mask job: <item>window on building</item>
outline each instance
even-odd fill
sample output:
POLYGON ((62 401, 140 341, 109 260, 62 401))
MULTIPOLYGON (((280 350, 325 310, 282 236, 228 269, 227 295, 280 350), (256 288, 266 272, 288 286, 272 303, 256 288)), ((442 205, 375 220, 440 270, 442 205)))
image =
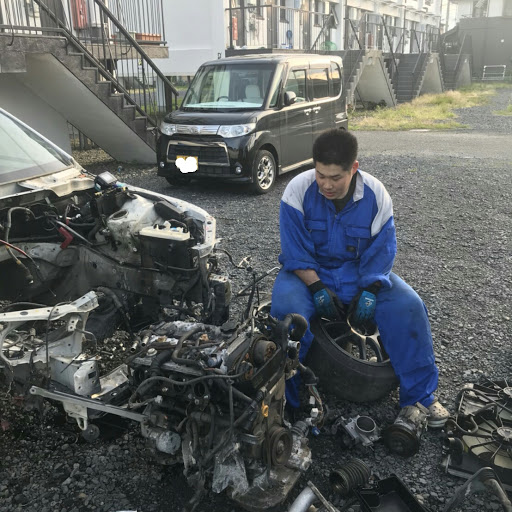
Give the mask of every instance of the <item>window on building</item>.
POLYGON ((320 99, 324 98, 329 97, 329 86, 328 69, 325 68, 321 69, 311 69, 309 73, 310 81, 312 86, 313 94, 313 99, 320 99))
POLYGON ((281 0, 279 1, 280 11, 280 20, 285 22, 287 21, 286 10, 286 0, 281 0))
MULTIPOLYGON (((314 9, 315 13, 323 13, 324 11, 324 4, 323 0, 315 0, 314 5, 314 9)), ((315 25, 321 25, 322 23, 322 16, 319 15, 321 14, 315 14, 315 19, 314 21, 315 25)))
POLYGON ((286 83, 284 90, 285 92, 290 91, 296 93, 296 102, 305 102, 307 97, 306 92, 306 71, 302 69, 292 69, 289 74, 286 83))

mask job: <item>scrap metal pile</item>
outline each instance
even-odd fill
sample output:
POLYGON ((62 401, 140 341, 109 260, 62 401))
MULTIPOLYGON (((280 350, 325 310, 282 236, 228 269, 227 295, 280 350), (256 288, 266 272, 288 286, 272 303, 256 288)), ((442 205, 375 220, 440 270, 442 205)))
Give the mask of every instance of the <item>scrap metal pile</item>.
POLYGON ((182 464, 188 481, 196 492, 187 508, 194 509, 208 488, 218 493, 225 491, 248 510, 263 510, 282 502, 312 460, 306 437, 310 427, 321 424, 323 414, 312 372, 298 362, 298 352, 307 321, 293 314, 278 323, 257 300, 257 277, 248 292, 249 300, 240 321, 228 320, 231 295, 230 281, 218 271, 214 219, 202 210, 188 203, 116 183, 107 173, 94 179, 86 174, 54 187, 50 182, 43 190, 11 195, 0 203, 0 229, 5 249, 0 254, 0 298, 10 301, 0 314, 0 376, 11 389, 60 402, 68 416, 75 419, 85 439, 92 441, 100 435, 102 422, 116 417, 139 422, 150 453, 162 464, 182 464), (300 370, 310 384, 314 415, 293 425, 284 421, 285 379, 300 370), (121 326, 131 337, 131 353, 121 364, 103 376, 100 372, 99 343, 121 326))
POLYGON ((30 393, 61 402, 68 416, 75 418, 86 439, 93 440, 100 434, 101 419, 108 414, 140 422, 142 435, 146 438, 149 450, 159 462, 166 464, 183 464, 188 481, 197 491, 190 505, 193 509, 207 487, 218 493, 228 489, 231 496, 249 510, 263 510, 283 501, 303 471, 309 467, 311 456, 307 443, 308 424, 303 421, 288 426, 283 419, 285 378, 298 367, 297 342, 307 325, 301 317, 290 315, 281 322, 273 322, 264 311, 257 311, 245 322, 227 329, 209 324, 179 321, 163 322, 153 325, 136 334, 140 349, 128 358, 127 362, 105 375, 99 376, 98 357, 85 357, 81 339, 88 316, 98 305, 96 293, 90 293, 67 305, 10 312, 0 314, 0 345, 4 367, 10 381, 21 384, 31 383, 30 393))

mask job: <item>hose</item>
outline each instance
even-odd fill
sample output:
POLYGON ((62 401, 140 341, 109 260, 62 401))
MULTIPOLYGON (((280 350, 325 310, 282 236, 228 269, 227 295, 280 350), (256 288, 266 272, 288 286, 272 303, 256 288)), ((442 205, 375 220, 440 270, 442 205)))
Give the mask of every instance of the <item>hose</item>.
POLYGON ((306 486, 303 490, 293 502, 287 512, 307 512, 312 504, 317 500, 317 496, 315 494, 309 486, 306 486))
POLYGON ((200 366, 198 361, 188 359, 179 357, 179 353, 181 350, 185 341, 189 339, 195 334, 200 331, 203 330, 203 326, 196 326, 181 336, 172 354, 172 359, 174 363, 183 364, 189 366, 194 366, 198 367, 200 366))
POLYGON ((494 470, 490 467, 483 467, 475 473, 461 486, 457 489, 452 497, 443 510, 443 512, 450 512, 463 503, 466 497, 474 493, 484 490, 488 490, 494 493, 499 500, 505 512, 512 512, 512 505, 502 487, 494 470))
POLYGON ((161 366, 165 363, 171 359, 173 351, 170 349, 160 353, 154 357, 152 361, 148 372, 150 377, 161 375, 161 366))
POLYGON ((364 485, 368 482, 371 472, 369 467, 362 461, 358 459, 353 459, 344 466, 339 469, 332 471, 330 475, 330 482, 333 489, 342 496, 348 496, 353 489, 364 485))
POLYGON ((284 319, 275 326, 276 336, 280 343, 284 353, 287 353, 288 343, 288 333, 291 339, 298 342, 304 335, 308 327, 307 320, 301 315, 293 313, 286 315, 284 319), (294 327, 289 334, 290 327, 293 323, 294 327))

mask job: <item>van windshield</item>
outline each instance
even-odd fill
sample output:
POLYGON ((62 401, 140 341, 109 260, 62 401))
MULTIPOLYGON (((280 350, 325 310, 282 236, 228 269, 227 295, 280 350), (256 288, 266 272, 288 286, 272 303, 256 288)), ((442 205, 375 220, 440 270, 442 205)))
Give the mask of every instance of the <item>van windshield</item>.
POLYGON ((224 64, 205 66, 200 69, 194 78, 182 104, 182 110, 206 110, 210 111, 243 110, 254 110, 262 107, 272 76, 275 65, 269 64, 243 63, 245 64, 224 64))

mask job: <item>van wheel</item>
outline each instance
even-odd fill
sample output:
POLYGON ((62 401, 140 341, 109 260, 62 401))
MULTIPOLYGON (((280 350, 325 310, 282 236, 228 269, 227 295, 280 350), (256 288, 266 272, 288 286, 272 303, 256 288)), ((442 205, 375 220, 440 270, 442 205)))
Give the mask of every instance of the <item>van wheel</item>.
POLYGON ((189 176, 169 176, 165 178, 170 185, 175 186, 185 186, 191 183, 191 177, 189 176))
POLYGON ((345 322, 328 321, 323 319, 314 319, 311 323, 311 330, 315 337, 307 355, 307 364, 315 373, 324 388, 332 391, 337 398, 356 402, 368 402, 378 400, 389 394, 389 392, 397 387, 398 381, 387 355, 381 346, 378 335, 365 338, 353 333, 345 322))
POLYGON ((274 157, 269 151, 263 150, 259 150, 256 154, 253 164, 253 171, 252 175, 253 179, 252 187, 254 192, 258 194, 266 194, 272 189, 275 183, 277 171, 276 164, 274 157))

